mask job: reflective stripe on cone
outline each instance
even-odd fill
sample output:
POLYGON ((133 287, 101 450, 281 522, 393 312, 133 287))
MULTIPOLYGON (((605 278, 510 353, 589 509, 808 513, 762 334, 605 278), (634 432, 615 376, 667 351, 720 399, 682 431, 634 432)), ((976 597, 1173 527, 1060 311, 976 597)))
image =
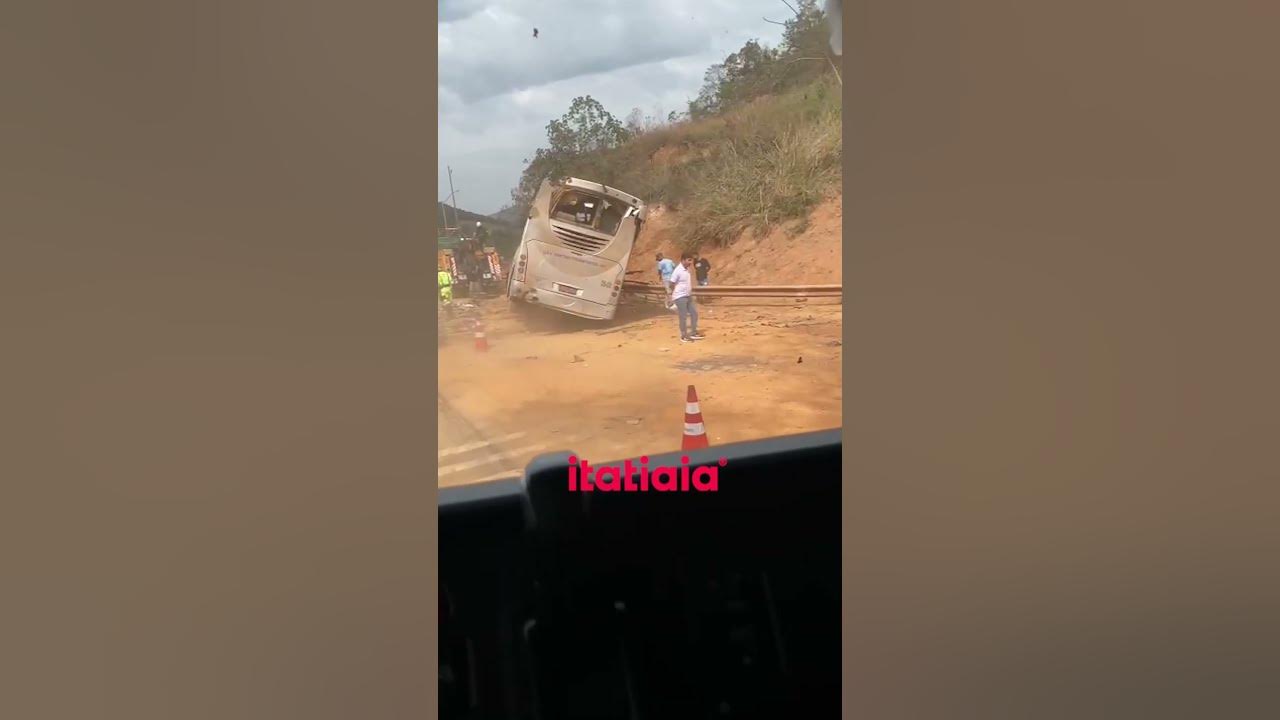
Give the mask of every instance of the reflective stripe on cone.
POLYGON ((687 394, 683 436, 681 449, 685 450, 710 447, 694 385, 688 385, 687 394))

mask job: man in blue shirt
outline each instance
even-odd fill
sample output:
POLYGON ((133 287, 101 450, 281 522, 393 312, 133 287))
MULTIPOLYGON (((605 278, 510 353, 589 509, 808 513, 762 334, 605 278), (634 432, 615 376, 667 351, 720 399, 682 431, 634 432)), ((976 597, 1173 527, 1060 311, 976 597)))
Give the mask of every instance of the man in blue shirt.
POLYGON ((664 258, 663 254, 660 252, 656 254, 657 265, 657 269, 660 281, 665 286, 669 282, 670 276, 675 268, 675 264, 672 260, 664 258))
POLYGON ((667 309, 674 309, 669 290, 669 285, 672 272, 675 270, 676 264, 672 260, 664 258, 663 254, 660 252, 656 254, 658 276, 663 289, 667 291, 665 305, 667 309))

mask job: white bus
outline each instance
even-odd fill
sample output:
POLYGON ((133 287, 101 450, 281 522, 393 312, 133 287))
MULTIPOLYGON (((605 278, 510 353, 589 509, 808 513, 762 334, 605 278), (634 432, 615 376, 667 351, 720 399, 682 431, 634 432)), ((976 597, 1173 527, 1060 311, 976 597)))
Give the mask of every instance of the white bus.
POLYGON ((634 244, 648 211, 639 198, 595 182, 574 178, 544 181, 533 203, 511 268, 507 293, 509 300, 538 305, 585 318, 607 320, 615 316, 627 264, 634 244))

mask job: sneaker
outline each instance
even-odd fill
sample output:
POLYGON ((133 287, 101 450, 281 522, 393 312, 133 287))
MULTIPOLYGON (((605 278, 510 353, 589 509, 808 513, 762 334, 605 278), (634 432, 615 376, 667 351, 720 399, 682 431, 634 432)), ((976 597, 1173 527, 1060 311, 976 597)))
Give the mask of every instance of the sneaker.
POLYGON ((681 343, 689 343, 694 341, 688 337, 683 336, 679 339, 681 343))
POLYGON ((687 336, 692 340, 698 340, 705 339, 705 337, 699 333, 695 332, 687 336))

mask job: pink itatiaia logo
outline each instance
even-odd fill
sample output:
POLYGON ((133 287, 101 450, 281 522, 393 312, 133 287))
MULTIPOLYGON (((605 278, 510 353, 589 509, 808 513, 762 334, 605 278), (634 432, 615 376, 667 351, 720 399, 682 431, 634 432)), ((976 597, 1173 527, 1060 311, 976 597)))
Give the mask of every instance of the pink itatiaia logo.
POLYGON ((640 457, 638 467, 627 459, 622 466, 612 465, 592 466, 584 459, 580 460, 575 456, 569 456, 568 489, 572 492, 590 492, 594 491, 611 492, 718 492, 718 470, 727 465, 727 458, 718 458, 718 465, 689 467, 690 458, 686 455, 681 457, 681 467, 661 466, 649 469, 647 456, 640 457))

